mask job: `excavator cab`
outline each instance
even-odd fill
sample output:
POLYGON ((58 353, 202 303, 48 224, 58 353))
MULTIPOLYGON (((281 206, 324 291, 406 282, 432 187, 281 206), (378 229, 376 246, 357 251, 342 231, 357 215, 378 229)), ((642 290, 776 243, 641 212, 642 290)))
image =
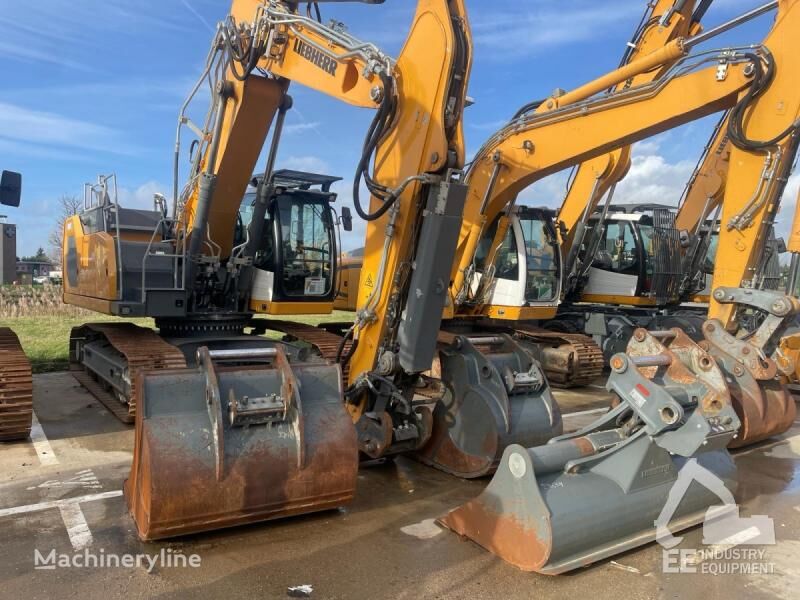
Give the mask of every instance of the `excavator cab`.
MULTIPOLYGON (((249 306, 254 312, 268 314, 331 313, 335 293, 335 275, 338 261, 336 219, 331 206, 337 195, 330 191, 331 185, 342 178, 290 170, 275 171, 269 183, 274 192, 265 216, 262 237, 253 261, 255 272, 249 306)), ((244 243, 258 194, 254 189, 245 195, 240 208, 236 240, 244 243)), ((256 188, 263 183, 261 176, 255 176, 251 182, 251 187, 256 188)))
POLYGON ((516 206, 509 216, 501 215, 487 228, 478 244, 475 255, 475 274, 470 282, 474 293, 480 294, 478 300, 487 305, 491 318, 502 319, 520 319, 520 309, 557 306, 561 296, 561 285, 562 255, 553 219, 553 212, 546 209, 516 206), (495 249, 498 227, 506 226, 506 232, 495 249), (486 264, 492 255, 494 259, 492 264, 486 264))
POLYGON ((679 235, 674 225, 674 208, 658 206, 634 206, 630 207, 613 207, 605 217, 599 214, 589 219, 589 226, 592 232, 585 245, 583 255, 578 257, 582 264, 588 265, 580 299, 581 301, 612 304, 661 305, 677 301, 681 274, 681 251, 679 235), (593 252, 592 259, 586 256, 593 252))

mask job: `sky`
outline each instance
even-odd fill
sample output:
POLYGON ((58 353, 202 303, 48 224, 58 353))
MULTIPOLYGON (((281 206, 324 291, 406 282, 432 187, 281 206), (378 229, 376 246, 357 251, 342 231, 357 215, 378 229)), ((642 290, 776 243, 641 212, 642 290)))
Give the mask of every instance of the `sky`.
MULTIPOLYGON (((40 245, 47 248, 47 238, 56 220, 59 196, 82 195, 83 183, 102 173, 117 173, 121 205, 150 209, 155 191, 171 197, 173 148, 179 108, 202 69, 216 23, 225 17, 229 3, 210 0, 42 0, 29 2, 0 0, 0 167, 23 173, 23 199, 20 208, 1 207, 9 222, 18 224, 18 255, 32 255, 40 245)), ((468 93, 476 101, 464 114, 468 157, 524 103, 547 96, 556 88, 570 89, 615 68, 645 8, 645 0, 466 0, 474 42, 474 60, 468 93)), ((348 106, 297 84, 290 89, 295 103, 288 117, 277 166, 341 175, 339 205, 351 205, 352 177, 372 111, 348 106)), ((616 190, 616 202, 677 202, 717 118, 711 116, 635 145, 632 170, 616 190)), ((323 19, 343 21, 353 35, 374 43, 393 57, 398 54, 417 3, 413 0, 386 0, 385 5, 321 4, 323 19)), ((520 195, 520 204, 557 206, 563 196, 566 174, 558 174, 536 183, 520 195)), ((712 41, 707 48, 759 42, 767 32, 773 17, 766 15, 712 41)), ((716 0, 703 21, 707 28, 761 4, 762 0, 716 0)), ((800 181, 796 174, 790 181, 777 229, 785 235, 788 230, 800 181)), ((343 238, 345 251, 363 244, 364 225, 356 220, 354 231, 343 238)))

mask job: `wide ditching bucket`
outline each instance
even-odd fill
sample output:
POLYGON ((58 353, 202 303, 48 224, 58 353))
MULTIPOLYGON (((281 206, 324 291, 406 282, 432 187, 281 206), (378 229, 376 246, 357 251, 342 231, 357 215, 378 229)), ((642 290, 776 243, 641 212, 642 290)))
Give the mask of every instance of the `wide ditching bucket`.
POLYGON ((732 492, 736 487, 736 468, 725 447, 739 426, 722 374, 711 356, 678 330, 648 333, 639 328, 626 353, 613 356, 608 387, 619 395, 622 402, 593 424, 577 432, 556 438, 546 445, 530 448, 514 445, 507 447, 495 476, 480 496, 444 516, 439 522, 523 570, 555 575, 578 568, 657 539, 664 535, 702 522, 710 508, 721 504, 733 509, 732 492))
POLYGON ((337 366, 323 363, 290 364, 281 346, 240 351, 199 349, 196 369, 175 369, 139 374, 134 457, 130 476, 125 483, 125 496, 141 540, 153 540, 335 508, 347 503, 354 497, 358 460, 355 430, 343 404, 341 375, 337 366))

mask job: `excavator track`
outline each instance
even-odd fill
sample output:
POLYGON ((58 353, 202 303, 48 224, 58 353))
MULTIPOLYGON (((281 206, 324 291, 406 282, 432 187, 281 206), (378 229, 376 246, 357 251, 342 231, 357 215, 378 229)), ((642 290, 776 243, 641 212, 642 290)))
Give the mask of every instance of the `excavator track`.
POLYGON ((577 333, 555 332, 521 324, 513 326, 514 336, 522 341, 528 341, 542 346, 541 355, 541 365, 551 385, 560 388, 568 388, 588 385, 602 374, 604 366, 604 358, 601 349, 591 337, 577 333))
POLYGON ((183 352, 162 339, 156 331, 129 323, 92 323, 73 328, 70 338, 70 360, 74 378, 111 411, 118 418, 127 424, 135 421, 138 373, 144 371, 187 367, 183 352), (82 343, 103 338, 126 359, 127 377, 130 383, 130 394, 127 399, 127 403, 121 401, 118 396, 108 385, 104 385, 82 361, 82 354, 79 350, 82 343))
MULTIPOLYGON (((292 337, 309 344, 317 350, 323 358, 336 363, 339 346, 342 340, 341 336, 321 328, 306 324, 286 321, 274 320, 267 321, 267 329, 278 331, 292 337)), ((346 365, 342 371, 343 381, 346 387, 348 381, 349 369, 346 365)), ((352 340, 348 340, 344 348, 344 354, 348 353, 352 345, 352 340)))
POLYGON ((10 328, 0 328, 0 441, 7 441, 27 438, 30 434, 32 419, 32 378, 30 362, 25 355, 16 334, 10 328))

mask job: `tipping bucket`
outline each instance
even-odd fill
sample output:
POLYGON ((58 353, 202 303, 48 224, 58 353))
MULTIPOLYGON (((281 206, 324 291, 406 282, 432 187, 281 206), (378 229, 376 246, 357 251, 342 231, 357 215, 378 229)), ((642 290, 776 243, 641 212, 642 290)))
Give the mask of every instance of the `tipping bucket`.
MULTIPOLYGON (((661 513, 680 469, 688 459, 670 456, 668 452, 656 447, 646 438, 641 438, 611 459, 588 471, 574 474, 554 470, 536 451, 545 450, 580 456, 582 451, 578 443, 569 448, 551 448, 567 442, 529 449, 514 445, 507 448, 497 472, 487 487, 478 497, 444 516, 439 522, 453 531, 470 539, 520 569, 553 575, 581 567, 655 540, 657 530, 654 523, 661 513), (630 489, 626 490, 626 477, 634 480, 630 489)), ((669 522, 669 529, 673 532, 702 522, 710 505, 720 504, 719 498, 702 484, 695 482, 690 486, 669 522)), ((701 466, 715 474, 732 492, 736 486, 736 467, 726 451, 703 453, 697 460, 701 466)))
POLYGON ((556 574, 582 567, 703 521, 710 507, 735 508, 732 495, 737 486, 735 465, 725 448, 740 426, 720 369, 709 354, 678 329, 654 332, 636 329, 626 352, 615 355, 610 362, 612 372, 606 387, 620 396, 620 403, 589 426, 536 447, 508 446, 492 481, 478 497, 444 516, 439 522, 523 570, 556 574))
POLYGON ((198 350, 198 368, 165 370, 141 375, 136 422, 134 457, 131 473, 125 484, 125 496, 141 540, 158 539, 335 508, 349 502, 354 497, 358 460, 355 431, 342 401, 342 383, 338 366, 326 364, 289 364, 281 347, 246 351, 251 362, 257 353, 269 364, 220 367, 213 360, 236 360, 235 352, 198 350))

